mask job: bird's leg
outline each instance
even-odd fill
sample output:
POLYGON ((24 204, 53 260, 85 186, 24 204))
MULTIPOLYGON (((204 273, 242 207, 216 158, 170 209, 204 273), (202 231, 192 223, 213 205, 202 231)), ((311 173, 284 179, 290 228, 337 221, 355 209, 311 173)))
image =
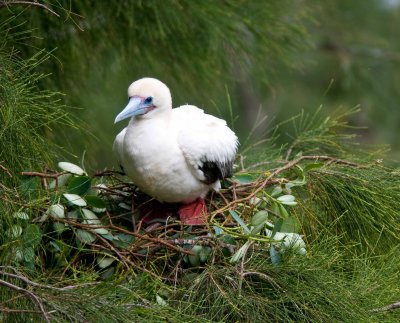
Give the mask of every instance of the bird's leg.
POLYGON ((188 204, 184 204, 179 208, 178 212, 180 219, 184 224, 193 225, 202 225, 206 224, 208 212, 204 199, 198 197, 198 199, 188 204))
POLYGON ((164 222, 170 217, 176 214, 176 204, 170 204, 158 202, 157 200, 152 200, 140 207, 140 213, 142 216, 142 223, 149 224, 153 222, 159 221, 164 222))

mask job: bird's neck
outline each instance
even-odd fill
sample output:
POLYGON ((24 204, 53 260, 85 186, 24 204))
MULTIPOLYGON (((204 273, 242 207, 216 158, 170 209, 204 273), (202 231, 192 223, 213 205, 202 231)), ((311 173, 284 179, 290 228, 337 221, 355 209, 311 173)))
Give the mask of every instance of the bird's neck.
POLYGON ((158 111, 154 111, 155 113, 150 114, 131 118, 129 125, 130 127, 141 128, 151 128, 156 126, 158 127, 162 127, 167 128, 171 121, 172 113, 172 109, 168 109, 170 110, 158 111))

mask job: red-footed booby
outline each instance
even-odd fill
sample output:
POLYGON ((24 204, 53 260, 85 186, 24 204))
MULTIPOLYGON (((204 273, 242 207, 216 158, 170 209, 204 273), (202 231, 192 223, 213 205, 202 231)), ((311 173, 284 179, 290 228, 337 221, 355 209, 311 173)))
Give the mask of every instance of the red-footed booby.
POLYGON ((125 172, 142 191, 161 202, 175 203, 180 202, 184 204, 178 212, 181 220, 187 224, 205 224, 205 217, 206 207, 203 199, 211 189, 218 190, 221 186, 220 181, 232 174, 232 168, 238 144, 238 140, 234 132, 227 126, 225 121, 215 117, 192 105, 184 105, 173 109, 171 96, 169 88, 159 80, 152 78, 142 78, 132 83, 128 89, 129 103, 116 117, 115 123, 125 119, 130 118, 129 124, 116 137, 114 144, 114 150, 125 172))

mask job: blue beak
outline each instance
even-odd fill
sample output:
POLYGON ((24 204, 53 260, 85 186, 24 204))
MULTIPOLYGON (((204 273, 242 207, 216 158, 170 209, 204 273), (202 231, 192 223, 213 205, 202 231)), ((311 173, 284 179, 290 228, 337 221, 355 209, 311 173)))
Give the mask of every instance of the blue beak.
POLYGON ((142 98, 133 96, 135 97, 130 98, 128 103, 127 105, 117 116, 114 123, 116 123, 122 120, 135 116, 145 114, 147 111, 147 106, 143 104, 143 102, 142 98))

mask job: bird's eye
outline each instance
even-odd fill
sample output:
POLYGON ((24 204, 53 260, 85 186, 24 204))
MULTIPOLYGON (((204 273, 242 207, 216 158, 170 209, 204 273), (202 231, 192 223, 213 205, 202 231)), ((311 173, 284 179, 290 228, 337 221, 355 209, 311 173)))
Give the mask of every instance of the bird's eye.
POLYGON ((153 97, 149 96, 150 97, 147 97, 144 101, 145 104, 151 104, 153 100, 153 97))

